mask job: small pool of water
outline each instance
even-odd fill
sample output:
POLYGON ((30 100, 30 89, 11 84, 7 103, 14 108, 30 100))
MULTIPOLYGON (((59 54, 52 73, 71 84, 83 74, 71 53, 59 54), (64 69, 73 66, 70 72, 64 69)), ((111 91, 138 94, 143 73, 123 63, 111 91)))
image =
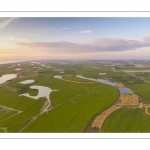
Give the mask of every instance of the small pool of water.
POLYGON ((9 80, 13 79, 17 77, 17 74, 5 74, 7 75, 2 75, 0 78, 0 84, 2 84, 9 80))
POLYGON ((106 75, 106 73, 99 73, 99 75, 106 75))
POLYGON ((118 88, 120 92, 120 94, 133 94, 134 93, 131 89, 127 88, 118 88))
POLYGON ((18 83, 25 84, 30 84, 36 82, 33 80, 26 80, 18 83))
POLYGON ((17 70, 22 70, 22 68, 16 68, 18 69, 14 69, 17 70))
POLYGON ((42 112, 43 113, 47 111, 48 111, 48 110, 51 105, 50 97, 50 93, 53 91, 57 91, 58 90, 53 90, 48 87, 42 86, 40 86, 34 85, 29 87, 32 89, 37 89, 38 91, 38 92, 37 96, 30 96, 29 93, 25 93, 18 96, 24 96, 34 99, 38 100, 40 98, 44 97, 48 100, 48 104, 44 109, 42 112))
POLYGON ((46 97, 49 101, 49 95, 52 91, 49 87, 39 86, 34 85, 29 87, 32 89, 37 89, 38 91, 38 92, 37 96, 30 96, 29 93, 25 93, 20 95, 21 96, 25 96, 31 98, 36 99, 36 100, 42 97, 46 97))
POLYGON ((110 70, 113 72, 121 72, 118 70, 110 70))
POLYGON ((62 79, 62 76, 59 75, 55 75, 54 78, 62 79))

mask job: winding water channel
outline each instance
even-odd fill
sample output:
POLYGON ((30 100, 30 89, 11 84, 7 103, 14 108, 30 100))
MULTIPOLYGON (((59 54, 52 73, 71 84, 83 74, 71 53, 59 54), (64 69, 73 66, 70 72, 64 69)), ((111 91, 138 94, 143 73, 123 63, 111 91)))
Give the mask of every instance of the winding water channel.
MULTIPOLYGON (((118 84, 115 82, 110 82, 109 80, 99 79, 89 78, 79 75, 76 76, 76 77, 89 80, 98 82, 102 83, 113 86, 116 86, 118 84)), ((134 92, 130 89, 125 87, 123 88, 118 88, 121 95, 122 94, 133 94, 134 92)))

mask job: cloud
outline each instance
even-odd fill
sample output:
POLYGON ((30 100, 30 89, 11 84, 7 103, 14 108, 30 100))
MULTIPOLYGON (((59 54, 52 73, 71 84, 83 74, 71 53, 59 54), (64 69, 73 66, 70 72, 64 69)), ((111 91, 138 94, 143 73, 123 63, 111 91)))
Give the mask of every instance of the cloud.
POLYGON ((14 54, 16 53, 12 51, 15 49, 0 49, 0 54, 14 54))
POLYGON ((93 31, 89 30, 85 30, 83 31, 79 32, 81 33, 91 33, 93 31))
POLYGON ((47 49, 50 49, 54 51, 71 53, 89 53, 106 52, 113 52, 120 51, 135 50, 139 48, 150 47, 150 36, 148 37, 144 37, 141 41, 135 40, 130 40, 114 38, 101 38, 93 39, 89 41, 82 43, 76 43, 64 41, 56 42, 43 42, 25 43, 15 43, 18 45, 33 47, 42 48, 48 48, 46 49, 47 53, 49 50, 47 49))
POLYGON ((53 31, 55 31, 68 30, 71 28, 60 28, 55 30, 53 31))
POLYGON ((2 30, 3 29, 13 21, 17 19, 18 18, 0 18, 0 30, 2 30))

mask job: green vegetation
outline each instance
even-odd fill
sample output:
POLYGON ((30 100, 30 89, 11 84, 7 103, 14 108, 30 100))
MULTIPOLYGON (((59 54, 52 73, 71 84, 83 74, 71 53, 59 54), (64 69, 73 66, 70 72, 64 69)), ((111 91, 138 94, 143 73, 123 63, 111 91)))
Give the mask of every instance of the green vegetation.
POLYGON ((0 116, 0 120, 2 120, 13 115, 17 113, 17 111, 10 110, 8 111, 9 110, 6 111, 2 114, 0 116))
POLYGON ((150 73, 148 72, 137 72, 139 73, 134 73, 135 75, 139 77, 148 81, 150 81, 150 73))
POLYGON ((34 102, 32 101, 36 101, 30 98, 22 97, 24 96, 19 96, 18 93, 12 92, 9 91, 9 92, 4 89, 1 88, 0 91, 1 98, 0 99, 0 105, 6 106, 17 110, 24 110, 32 103, 34 102))
POLYGON ((11 132, 15 133, 20 131, 18 130, 20 130, 26 125, 30 122, 31 119, 30 119, 26 121, 24 121, 15 125, 13 125, 7 128, 7 132, 11 133, 11 132))
POLYGON ((38 72, 36 72, 31 70, 29 71, 23 72, 22 75, 27 76, 32 75, 36 73, 38 72))
POLYGON ((9 74, 10 74, 14 72, 14 68, 6 69, 7 68, 4 68, 0 69, 0 78, 2 75, 9 74))
POLYGON ((12 125, 23 121, 29 119, 34 116, 40 113, 40 111, 44 104, 46 100, 45 98, 42 98, 38 100, 33 103, 28 109, 21 113, 10 118, 6 119, 2 121, 0 121, 0 127, 4 127, 3 126, 7 127, 12 126, 12 125))
POLYGON ((150 132, 150 125, 149 127, 150 121, 150 116, 145 114, 144 113, 142 109, 138 108, 123 108, 121 109, 116 111, 109 115, 107 119, 105 121, 102 127, 102 132, 115 132, 115 133, 119 132, 123 133, 126 132, 130 133, 137 132, 150 132))
MULTIPOLYGON (((19 78, 14 79, 5 85, 4 84, 0 85, 0 127, 6 128, 8 132, 18 132, 31 121, 33 117, 38 117, 21 132, 84 132, 91 121, 97 114, 103 111, 115 103, 119 96, 119 90, 115 87, 99 83, 91 83, 92 81, 75 77, 77 75, 81 75, 89 78, 102 79, 107 79, 113 82, 120 82, 135 92, 140 98, 140 102, 150 103, 150 84, 145 82, 120 70, 137 70, 150 69, 150 64, 143 68, 144 67, 136 67, 136 64, 131 65, 126 63, 121 63, 118 65, 112 65, 112 63, 102 63, 94 61, 90 62, 74 62, 68 61, 60 63, 61 62, 45 62, 45 68, 38 64, 31 65, 29 61, 13 68, 7 68, 16 64, 0 66, 0 75, 11 73, 16 73, 15 69, 20 68, 26 72, 21 73, 19 78), (38 90, 29 88, 33 85, 45 86, 58 91, 52 91, 49 97, 51 102, 50 110, 40 115, 41 110, 45 105, 47 100, 44 97, 36 100, 23 96, 18 96, 24 93, 28 93, 32 96, 36 96, 38 94, 38 90), (20 84, 19 82, 29 79, 35 80, 35 82, 30 84, 20 84), (54 78, 54 75, 62 75, 64 80, 54 78), (63 74, 58 71, 53 70, 63 70, 63 74), (99 75, 99 73, 106 73, 106 75, 99 75), (46 66, 50 66, 53 68, 46 68, 46 66), (66 80, 75 81, 75 82, 64 81, 66 80), (114 69, 117 69, 117 72, 113 72, 114 69), (76 82, 84 82, 82 83, 74 83, 76 82), (4 109, 4 106, 9 107, 4 109), (41 67, 39 68, 35 68, 33 67, 41 67)), ((123 108, 113 113, 106 119, 102 128, 102 132, 149 132, 150 128, 148 127, 150 116, 144 114, 142 109, 138 108, 123 108)), ((150 73, 139 73, 132 73, 150 82, 150 73)), ((4 132, 4 130, 0 128, 0 132, 4 132)))
MULTIPOLYGON (((115 102, 117 97, 118 97, 118 91, 112 88, 111 92, 110 90, 110 95, 105 95, 101 96, 97 95, 92 95, 78 96, 73 98, 69 101, 60 106, 53 109, 45 114, 42 115, 23 131, 26 132, 31 132, 29 131, 36 132, 84 132, 88 124, 93 117, 100 112, 107 108, 115 102), (116 94, 113 93, 116 92, 116 94), (44 128, 43 126, 44 123, 44 128)), ((105 88, 109 89, 108 87, 105 88)))
POLYGON ((0 133, 4 133, 4 130, 2 129, 0 129, 0 133))
POLYGON ((138 96, 140 96, 141 100, 144 102, 150 103, 150 84, 148 83, 143 83, 139 84, 131 84, 126 87, 128 87, 132 89, 135 93, 137 93, 138 96))

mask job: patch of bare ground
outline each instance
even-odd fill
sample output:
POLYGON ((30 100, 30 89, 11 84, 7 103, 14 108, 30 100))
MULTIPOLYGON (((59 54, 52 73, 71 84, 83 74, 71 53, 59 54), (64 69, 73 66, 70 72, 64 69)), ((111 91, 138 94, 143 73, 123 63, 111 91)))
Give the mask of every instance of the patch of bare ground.
POLYGON ((142 109, 143 107, 143 103, 141 103, 137 106, 131 108, 141 108, 142 109))
POLYGON ((119 88, 124 88, 125 86, 121 83, 117 83, 116 87, 119 88))
POLYGON ((70 74, 69 74, 65 74, 62 76, 74 76, 70 74))
POLYGON ((5 87, 7 87, 5 88, 12 92, 18 92, 20 90, 17 88, 6 85, 5 87))
POLYGON ((77 102, 73 100, 70 100, 70 102, 76 104, 77 102))
POLYGON ((138 67, 144 67, 144 66, 140 64, 138 64, 134 66, 138 67))
POLYGON ((121 94, 119 98, 120 100, 120 105, 127 106, 132 106, 139 105, 138 98, 139 97, 135 94, 121 94))
POLYGON ((3 109, 6 113, 12 111, 8 108, 4 107, 2 107, 2 111, 3 109))
POLYGON ((145 114, 150 115, 150 114, 148 110, 149 106, 150 108, 150 104, 143 104, 143 106, 145 114))
POLYGON ((4 108, 2 109, 6 109, 13 110, 18 112, 22 112, 22 111, 8 107, 6 106, 0 105, 0 107, 4 108))
POLYGON ((6 82, 6 83, 0 85, 0 87, 2 87, 10 82, 6 82))

